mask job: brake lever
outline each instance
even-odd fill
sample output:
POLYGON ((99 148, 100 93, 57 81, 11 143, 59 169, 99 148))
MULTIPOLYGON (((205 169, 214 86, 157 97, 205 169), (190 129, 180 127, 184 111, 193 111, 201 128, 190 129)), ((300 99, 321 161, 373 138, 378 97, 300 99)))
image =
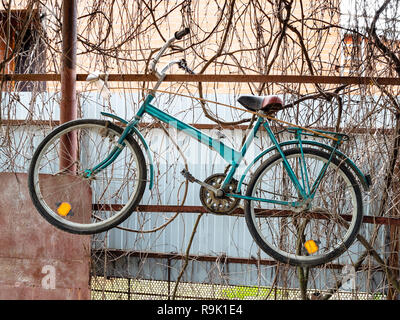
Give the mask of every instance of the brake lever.
POLYGON ((108 74, 100 74, 100 73, 96 71, 89 74, 86 79, 87 82, 95 84, 100 94, 105 100, 109 100, 111 96, 111 93, 108 87, 107 82, 108 78, 108 74), (100 77, 104 75, 104 80, 100 77))
POLYGON ((191 74, 195 74, 194 71, 191 70, 187 65, 187 63, 185 59, 180 59, 178 63, 178 67, 182 69, 188 73, 191 74))

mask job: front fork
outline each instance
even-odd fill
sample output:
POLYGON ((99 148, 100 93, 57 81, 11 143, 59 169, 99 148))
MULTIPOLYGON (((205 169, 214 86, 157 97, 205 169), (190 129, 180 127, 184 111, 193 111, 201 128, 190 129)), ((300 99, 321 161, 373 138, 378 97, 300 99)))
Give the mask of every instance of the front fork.
POLYGON ((83 174, 85 178, 91 178, 99 172, 104 169, 112 163, 119 155, 126 145, 124 142, 118 143, 120 142, 118 142, 106 159, 105 159, 100 163, 91 169, 86 169, 83 174))
MULTIPOLYGON (((136 122, 129 123, 126 121, 120 118, 107 113, 101 113, 106 116, 111 116, 111 117, 124 123, 124 124, 128 124, 124 130, 121 136, 116 143, 114 147, 106 158, 98 164, 92 168, 84 170, 83 174, 85 178, 93 178, 96 174, 104 169, 114 162, 115 160, 126 146, 125 141, 126 137, 132 132, 132 127, 136 125, 136 122)), ((107 125, 105 129, 107 130, 107 125)))

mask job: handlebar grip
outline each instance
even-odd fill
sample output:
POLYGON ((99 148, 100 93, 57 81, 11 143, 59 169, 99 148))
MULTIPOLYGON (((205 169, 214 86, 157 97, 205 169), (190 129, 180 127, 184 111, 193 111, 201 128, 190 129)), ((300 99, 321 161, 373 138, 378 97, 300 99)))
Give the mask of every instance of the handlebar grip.
POLYGON ((181 40, 184 36, 190 33, 190 29, 188 28, 186 28, 180 31, 175 32, 175 34, 174 35, 177 40, 181 40))

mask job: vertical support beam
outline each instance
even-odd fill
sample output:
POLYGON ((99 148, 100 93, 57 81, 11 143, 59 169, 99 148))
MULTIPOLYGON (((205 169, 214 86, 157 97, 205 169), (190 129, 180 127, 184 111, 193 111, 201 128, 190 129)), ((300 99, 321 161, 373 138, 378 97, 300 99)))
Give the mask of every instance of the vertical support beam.
MULTIPOLYGON (((389 225, 387 228, 389 235, 389 243, 388 247, 389 251, 389 255, 387 261, 388 266, 391 270, 395 278, 398 279, 399 275, 399 261, 400 239, 400 230, 398 226, 394 225, 389 225)), ((392 203, 393 203, 391 210, 392 216, 396 217, 400 217, 400 195, 398 191, 400 187, 400 164, 398 160, 393 172, 393 181, 392 190, 394 191, 392 203)), ((387 300, 398 300, 400 295, 394 286, 390 282, 389 284, 387 296, 387 300)))
MULTIPOLYGON (((399 276, 399 259, 400 241, 400 237, 399 227, 390 225, 389 227, 389 251, 388 266, 392 271, 396 280, 399 276)), ((387 296, 387 300, 398 300, 399 294, 394 286, 389 283, 388 293, 387 296)))
MULTIPOLYGON (((62 19, 62 47, 61 70, 61 99, 60 122, 63 123, 77 118, 76 84, 76 57, 77 35, 77 5, 76 0, 63 0, 62 19)), ((60 169, 67 169, 72 172, 75 172, 75 167, 74 163, 77 156, 77 146, 76 131, 70 134, 62 137, 60 148, 60 169)))
POLYGON ((167 274, 168 290, 168 296, 167 300, 171 300, 171 289, 170 291, 171 287, 171 259, 169 256, 167 259, 167 274))

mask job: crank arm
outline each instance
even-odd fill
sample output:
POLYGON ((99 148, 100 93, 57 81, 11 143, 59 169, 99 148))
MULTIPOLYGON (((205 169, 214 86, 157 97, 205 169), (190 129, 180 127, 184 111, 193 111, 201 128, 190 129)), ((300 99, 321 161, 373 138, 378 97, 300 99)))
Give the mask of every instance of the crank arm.
POLYGON ((213 192, 218 196, 222 191, 222 190, 217 189, 210 185, 204 182, 200 181, 196 179, 195 180, 194 182, 197 183, 207 189, 213 192))
POLYGON ((213 192, 214 192, 215 195, 219 196, 223 196, 223 191, 215 188, 212 186, 204 182, 197 179, 190 174, 190 172, 185 169, 184 168, 181 172, 181 173, 189 182, 196 183, 209 190, 213 192))

